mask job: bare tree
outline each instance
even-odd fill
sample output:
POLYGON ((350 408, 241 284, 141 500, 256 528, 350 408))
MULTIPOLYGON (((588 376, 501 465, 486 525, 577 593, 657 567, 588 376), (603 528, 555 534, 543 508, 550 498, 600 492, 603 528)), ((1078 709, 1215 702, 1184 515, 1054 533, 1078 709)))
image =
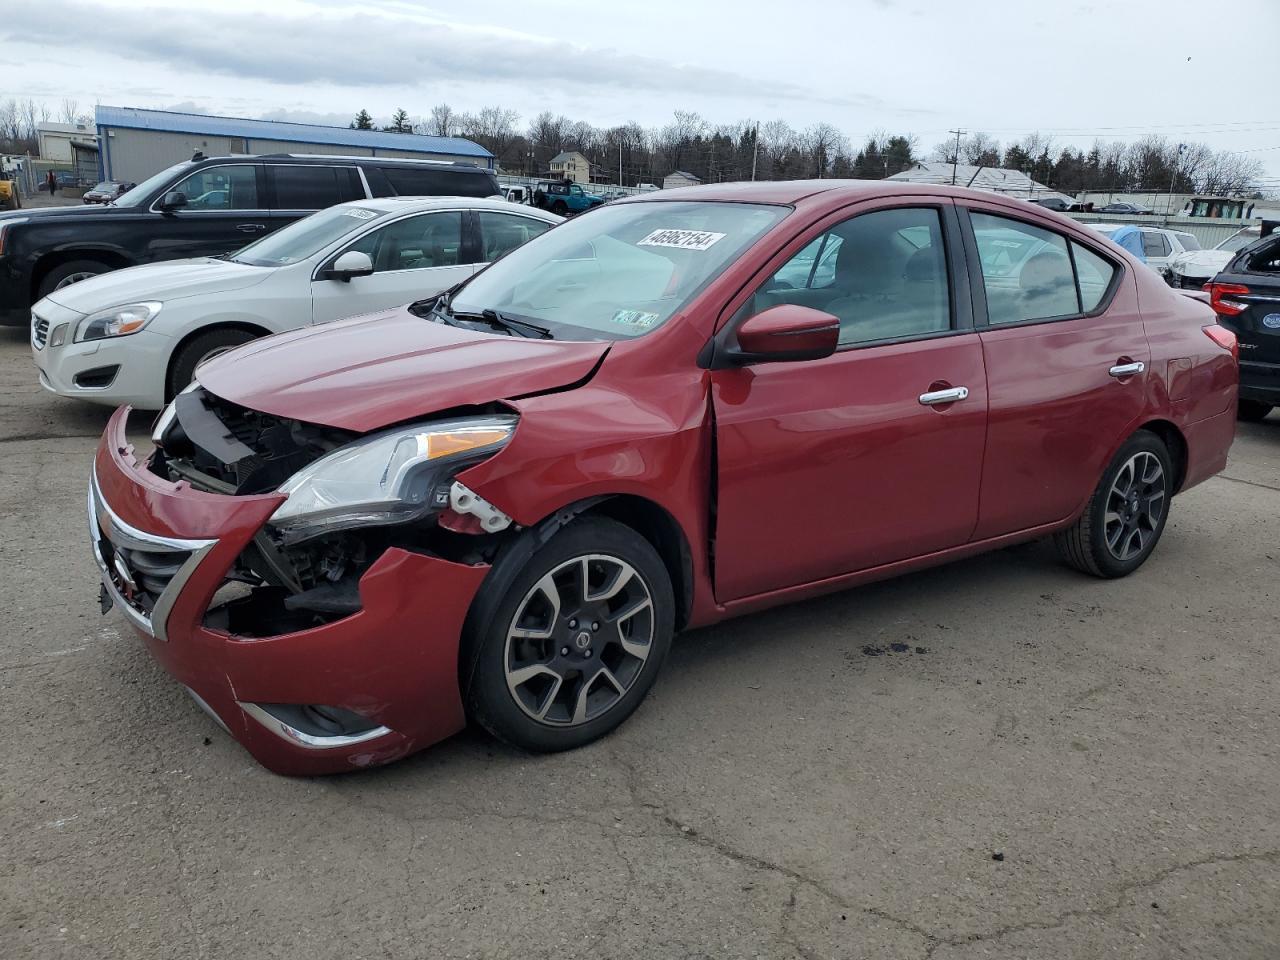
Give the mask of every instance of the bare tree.
POLYGON ((848 155, 849 145, 847 138, 831 124, 819 123, 805 130, 802 139, 806 152, 810 155, 812 175, 820 178, 826 176, 836 155, 848 155))
POLYGON ((425 123, 425 132, 437 136, 448 137, 455 136, 457 132, 458 117, 447 103, 441 103, 431 109, 429 117, 425 123))
POLYGON ((61 122, 68 124, 75 124, 79 118, 79 106, 78 101, 72 98, 63 98, 61 105, 61 122))

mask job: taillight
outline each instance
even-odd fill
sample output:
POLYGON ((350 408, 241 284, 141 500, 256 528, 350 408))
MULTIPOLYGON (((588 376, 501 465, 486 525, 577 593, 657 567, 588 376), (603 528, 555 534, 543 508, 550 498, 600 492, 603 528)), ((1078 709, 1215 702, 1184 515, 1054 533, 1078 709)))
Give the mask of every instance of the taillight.
POLYGON ((1210 305, 1218 314, 1226 316, 1237 316, 1248 308, 1248 304, 1228 298, 1233 296, 1248 295, 1250 291, 1246 285, 1210 282, 1206 284, 1204 288, 1210 295, 1210 305))
POLYGON ((1207 336, 1229 352, 1234 360, 1238 362, 1239 356, 1239 349, 1238 338, 1234 332, 1217 324, 1212 324, 1202 327, 1207 336))

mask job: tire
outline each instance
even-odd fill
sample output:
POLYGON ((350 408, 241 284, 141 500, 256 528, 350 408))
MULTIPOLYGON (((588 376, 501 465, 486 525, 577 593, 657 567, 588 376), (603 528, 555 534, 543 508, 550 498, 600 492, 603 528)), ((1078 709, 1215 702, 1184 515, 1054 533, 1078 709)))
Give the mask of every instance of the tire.
POLYGON ((78 260, 60 264, 43 277, 39 286, 37 299, 45 297, 59 288, 89 277, 99 275, 110 271, 112 267, 100 261, 92 260, 78 260))
POLYGON ((555 201, 551 207, 551 212, 561 216, 566 216, 568 213, 567 205, 562 201, 555 201))
POLYGON ((1243 399, 1238 401, 1238 419, 1247 422, 1259 422, 1265 419, 1272 409, 1273 405, 1262 401, 1243 399))
POLYGON ((634 712, 654 682, 669 649, 674 629, 674 595, 666 567, 650 543, 629 527, 604 517, 586 517, 571 522, 539 547, 517 543, 498 561, 482 589, 462 641, 463 691, 469 717, 501 740, 532 752, 552 752, 577 748, 607 735, 634 712), (585 605, 581 585, 584 559, 589 575, 585 605))
POLYGON ((1121 447, 1104 472, 1082 515, 1072 527, 1054 534, 1055 544, 1066 563, 1081 571, 1102 578, 1116 578, 1128 575, 1142 565, 1158 543, 1166 522, 1173 489, 1173 469, 1168 451, 1161 438, 1142 429, 1136 433, 1121 447))
POLYGON ((196 367, 206 359, 256 339, 254 334, 246 330, 225 328, 211 330, 197 335, 181 347, 171 360, 166 388, 166 400, 170 400, 192 382, 196 367))

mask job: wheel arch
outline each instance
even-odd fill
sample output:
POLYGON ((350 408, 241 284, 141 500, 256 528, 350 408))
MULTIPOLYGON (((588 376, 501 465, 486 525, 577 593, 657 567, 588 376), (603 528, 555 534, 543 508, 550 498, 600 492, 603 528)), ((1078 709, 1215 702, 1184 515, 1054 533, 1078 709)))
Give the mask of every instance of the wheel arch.
POLYGON ((262 324, 247 320, 220 320, 216 322, 197 326, 184 333, 174 344, 169 353, 169 357, 165 367, 164 382, 167 390, 173 373, 174 365, 184 348, 196 338, 211 332, 226 330, 237 330, 249 333, 255 338, 272 335, 272 331, 262 324))
POLYGON ((1189 452, 1187 442, 1181 430, 1171 421, 1164 419, 1153 419, 1143 423, 1139 429, 1155 434, 1165 445, 1172 461, 1175 476, 1173 486, 1173 493, 1179 492, 1186 478, 1189 458, 1189 452))
POLYGON ((33 304, 37 298, 37 294, 45 278, 50 272, 67 263, 79 260, 88 260, 106 264, 113 270, 136 265, 133 259, 120 251, 102 247, 91 247, 87 248, 64 248, 52 251, 40 257, 31 270, 30 294, 33 304))

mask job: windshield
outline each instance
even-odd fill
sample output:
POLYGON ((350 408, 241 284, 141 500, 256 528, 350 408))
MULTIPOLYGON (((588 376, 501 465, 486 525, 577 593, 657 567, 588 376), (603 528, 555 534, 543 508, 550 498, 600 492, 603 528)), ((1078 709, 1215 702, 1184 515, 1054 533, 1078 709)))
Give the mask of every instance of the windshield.
POLYGON ((586 331, 591 338, 624 339, 639 337, 662 325, 760 236, 791 212, 783 206, 721 202, 676 202, 660 201, 605 206, 558 226, 494 263, 456 293, 448 305, 452 313, 480 314, 487 310, 499 311, 548 328, 554 334, 570 340, 586 331))
POLYGON ((151 193, 191 165, 191 161, 185 161, 168 168, 148 178, 121 196, 114 200, 114 206, 131 207, 142 206, 151 193))
POLYGON ((297 221, 239 250, 230 258, 233 262, 255 266, 274 267, 289 265, 307 259, 341 238, 360 229, 381 215, 378 211, 358 206, 339 206, 329 208, 297 221))
POLYGON ((1235 252, 1242 249, 1258 239, 1258 235, 1252 233, 1240 232, 1229 237, 1218 245, 1215 249, 1227 252, 1235 252))

